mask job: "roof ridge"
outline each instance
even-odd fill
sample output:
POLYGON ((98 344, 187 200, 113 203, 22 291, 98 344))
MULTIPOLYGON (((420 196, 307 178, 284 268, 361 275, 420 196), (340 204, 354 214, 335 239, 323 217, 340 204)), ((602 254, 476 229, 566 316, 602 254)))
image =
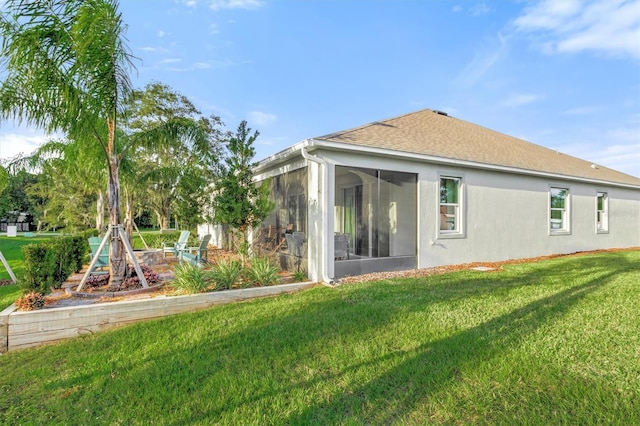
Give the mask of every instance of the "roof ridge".
POLYGON ((371 126, 378 125, 394 120, 400 119, 404 117, 429 111, 436 113, 438 111, 428 108, 420 110, 406 113, 386 119, 373 121, 369 123, 359 126, 336 132, 331 133, 316 137, 315 139, 322 139, 335 137, 344 136, 350 133, 364 129, 371 126))

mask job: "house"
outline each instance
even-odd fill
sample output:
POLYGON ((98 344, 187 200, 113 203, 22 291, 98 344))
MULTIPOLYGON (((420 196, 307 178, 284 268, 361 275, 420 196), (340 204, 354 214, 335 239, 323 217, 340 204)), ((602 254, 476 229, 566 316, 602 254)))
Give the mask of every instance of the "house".
POLYGON ((296 270, 304 270, 312 280, 329 282, 348 275, 476 262, 524 258, 589 250, 640 246, 640 178, 632 176, 452 117, 441 111, 423 110, 306 140, 261 161, 255 170, 256 179, 269 182, 277 208, 253 235, 254 244, 279 252, 282 266, 296 270))

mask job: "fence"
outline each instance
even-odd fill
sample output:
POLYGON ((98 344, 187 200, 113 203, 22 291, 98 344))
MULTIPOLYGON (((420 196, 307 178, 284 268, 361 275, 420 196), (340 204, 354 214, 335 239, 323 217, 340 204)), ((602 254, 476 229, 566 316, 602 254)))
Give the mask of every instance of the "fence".
POLYGON ((4 232, 3 233, 7 231, 7 226, 16 226, 18 232, 27 232, 31 230, 32 223, 28 222, 22 222, 12 223, 0 222, 0 232, 4 232))

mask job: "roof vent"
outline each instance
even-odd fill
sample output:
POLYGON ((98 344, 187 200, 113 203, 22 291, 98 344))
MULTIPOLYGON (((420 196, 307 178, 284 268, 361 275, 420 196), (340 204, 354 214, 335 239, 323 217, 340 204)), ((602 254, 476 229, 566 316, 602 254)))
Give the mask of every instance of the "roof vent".
POLYGON ((448 115, 446 112, 438 110, 433 110, 434 113, 445 116, 449 116, 448 115))
POLYGON ((595 164, 591 164, 590 168, 591 167, 593 169, 598 169, 597 165, 595 164))

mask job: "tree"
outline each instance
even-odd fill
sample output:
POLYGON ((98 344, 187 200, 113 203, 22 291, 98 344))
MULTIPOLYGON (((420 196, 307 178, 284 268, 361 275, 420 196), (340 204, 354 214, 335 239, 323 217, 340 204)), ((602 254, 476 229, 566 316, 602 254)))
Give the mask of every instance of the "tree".
POLYGON ((167 229, 172 215, 180 217, 181 221, 189 225, 196 223, 202 216, 202 200, 208 184, 215 175, 222 137, 228 136, 220 129, 222 125, 219 116, 204 117, 189 99, 161 83, 155 82, 146 86, 144 91, 134 91, 127 109, 127 128, 131 136, 135 141, 135 181, 144 193, 145 202, 154 212, 161 229, 167 229))
POLYGON ((214 218, 214 222, 227 225, 239 231, 242 239, 239 249, 245 255, 248 249, 247 238, 247 231, 261 224, 276 205, 269 199, 269 182, 264 182, 259 186, 253 179, 253 169, 257 163, 252 161, 255 154, 253 144, 259 135, 258 130, 251 134, 251 128, 247 128, 247 122, 242 120, 235 135, 228 140, 227 147, 230 155, 226 157, 220 176, 216 183, 216 194, 213 199, 212 207, 214 218))
POLYGON ((1 193, 9 181, 9 175, 8 171, 5 168, 0 165, 0 193, 1 193))
MULTIPOLYGON (((117 9, 119 4, 114 0, 57 0, 26 2, 19 0, 5 0, 0 19, 0 32, 2 39, 0 50, 0 73, 7 75, 0 88, 0 119, 12 118, 20 122, 25 121, 49 132, 62 131, 71 139, 100 146, 107 174, 109 226, 121 225, 119 168, 127 149, 119 150, 116 144, 116 120, 121 103, 131 91, 129 73, 133 67, 132 57, 124 41, 125 26, 117 9)), ((110 277, 112 285, 119 285, 124 279, 127 266, 121 239, 112 238, 110 248, 110 277)))
POLYGON ((86 224, 94 221, 97 231, 103 231, 104 225, 104 194, 106 186, 106 172, 98 144, 87 144, 80 141, 65 139, 49 141, 39 147, 34 154, 24 159, 30 168, 41 171, 42 178, 40 183, 31 190, 47 200, 45 208, 47 222, 51 224, 69 226, 73 229, 86 229, 86 224), (87 201, 90 205, 95 203, 95 217, 88 213, 92 208, 86 208, 87 201), (59 217, 64 217, 63 224, 58 221, 59 217))
POLYGON ((16 222, 21 213, 26 213, 30 222, 32 218, 36 216, 36 206, 39 198, 31 196, 28 192, 28 188, 39 180, 38 176, 28 172, 23 168, 19 168, 14 166, 6 170, 2 173, 6 178, 6 183, 0 193, 0 218, 6 219, 10 222, 16 222))

